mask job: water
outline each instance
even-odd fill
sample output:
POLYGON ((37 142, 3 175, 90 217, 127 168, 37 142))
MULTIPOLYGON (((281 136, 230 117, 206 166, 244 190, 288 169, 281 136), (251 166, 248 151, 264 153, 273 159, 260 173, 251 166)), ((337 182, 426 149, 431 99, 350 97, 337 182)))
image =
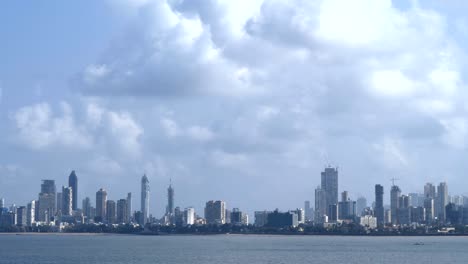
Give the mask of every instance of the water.
POLYGON ((216 264, 221 263, 257 263, 261 264, 280 263, 354 263, 364 264, 385 263, 466 263, 468 258, 468 237, 352 237, 318 236, 253 236, 230 235, 208 236, 142 236, 106 235, 0 235, 0 264, 8 263, 23 264, 27 263, 62 264, 80 263, 87 264, 123 264, 136 263, 140 264, 153 263, 175 264, 190 263, 216 264), (424 243, 416 246, 415 243, 424 243))

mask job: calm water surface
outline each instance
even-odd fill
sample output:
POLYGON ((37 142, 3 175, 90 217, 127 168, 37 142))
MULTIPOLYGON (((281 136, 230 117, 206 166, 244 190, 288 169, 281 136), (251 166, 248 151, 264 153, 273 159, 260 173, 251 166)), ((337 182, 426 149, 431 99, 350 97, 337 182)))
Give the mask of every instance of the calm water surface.
POLYGON ((240 236, 232 235, 206 236, 161 236, 88 235, 84 236, 68 235, 0 235, 0 263, 28 264, 32 263, 63 264, 79 263, 88 264, 158 263, 171 264, 194 263, 212 264, 217 263, 257 263, 261 264, 276 263, 356 263, 362 264, 379 263, 468 263, 468 237, 336 237, 314 236, 240 236), (423 245, 413 245, 416 243, 423 243, 423 245))

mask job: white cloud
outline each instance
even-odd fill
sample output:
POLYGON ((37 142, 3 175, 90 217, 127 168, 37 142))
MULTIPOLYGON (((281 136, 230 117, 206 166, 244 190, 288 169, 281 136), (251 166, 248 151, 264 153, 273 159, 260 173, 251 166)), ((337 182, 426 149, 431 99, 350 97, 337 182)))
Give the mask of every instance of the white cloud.
POLYGON ((36 149, 44 148, 53 145, 62 145, 67 147, 88 148, 92 145, 92 138, 87 133, 84 128, 76 124, 71 108, 66 102, 61 102, 62 116, 55 116, 49 104, 43 103, 24 107, 18 110, 13 116, 18 132, 18 138, 29 147, 36 149))
POLYGON ((189 137, 195 140, 200 141, 209 141, 213 139, 214 137, 214 133, 209 129, 205 127, 199 126, 192 126, 187 129, 187 133, 189 137))
POLYGON ((173 120, 169 118, 165 117, 167 118, 163 118, 160 120, 160 124, 164 131, 167 136, 172 138, 175 137, 176 137, 181 134, 181 132, 179 128, 177 123, 173 120))

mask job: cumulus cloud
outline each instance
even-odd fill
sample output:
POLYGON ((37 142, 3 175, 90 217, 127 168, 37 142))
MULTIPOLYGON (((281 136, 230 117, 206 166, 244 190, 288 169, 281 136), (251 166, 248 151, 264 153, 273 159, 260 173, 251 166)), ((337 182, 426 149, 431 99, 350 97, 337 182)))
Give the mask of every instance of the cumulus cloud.
POLYGON ((83 127, 76 124, 71 107, 65 102, 61 102, 61 108, 62 115, 56 116, 48 103, 42 103, 24 107, 18 110, 12 117, 15 121, 18 132, 18 138, 29 147, 35 149, 39 149, 47 147, 51 145, 62 145, 67 147, 86 148, 90 147, 92 143, 92 138, 83 127))

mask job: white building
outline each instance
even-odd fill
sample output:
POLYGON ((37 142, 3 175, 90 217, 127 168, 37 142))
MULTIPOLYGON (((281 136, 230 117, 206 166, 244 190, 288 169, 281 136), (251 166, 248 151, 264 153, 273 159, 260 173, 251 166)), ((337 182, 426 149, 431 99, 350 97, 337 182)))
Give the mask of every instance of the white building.
POLYGON ((185 209, 183 213, 184 225, 193 225, 195 222, 195 209, 193 207, 189 207, 185 209))
POLYGON ((359 221, 360 225, 366 227, 370 229, 374 229, 377 228, 377 218, 370 215, 366 215, 366 216, 359 217, 359 221))

